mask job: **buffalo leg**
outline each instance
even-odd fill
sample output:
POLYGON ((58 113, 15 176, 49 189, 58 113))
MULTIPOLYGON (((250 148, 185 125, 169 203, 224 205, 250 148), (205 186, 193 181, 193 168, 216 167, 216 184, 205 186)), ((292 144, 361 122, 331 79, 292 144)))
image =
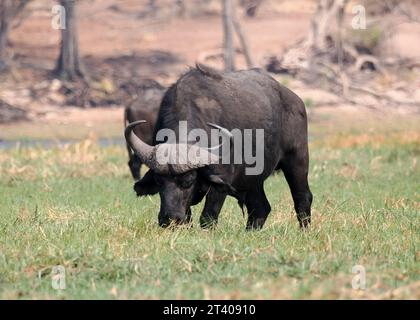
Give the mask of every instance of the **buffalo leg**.
POLYGON ((202 228, 211 228, 217 224, 219 214, 222 207, 226 198, 226 193, 219 191, 215 188, 211 188, 206 197, 205 204, 203 211, 200 217, 200 224, 202 228))
POLYGON ((254 190, 247 192, 245 199, 245 203, 248 213, 247 230, 258 229, 262 228, 268 216, 271 211, 271 207, 267 199, 262 185, 254 190))
POLYGON ((292 196, 294 202, 294 206, 300 226, 300 227, 304 228, 309 226, 311 221, 311 206, 313 197, 308 184, 308 162, 309 164, 307 153, 305 153, 305 156, 293 155, 288 157, 281 163, 281 167, 289 186, 292 196))

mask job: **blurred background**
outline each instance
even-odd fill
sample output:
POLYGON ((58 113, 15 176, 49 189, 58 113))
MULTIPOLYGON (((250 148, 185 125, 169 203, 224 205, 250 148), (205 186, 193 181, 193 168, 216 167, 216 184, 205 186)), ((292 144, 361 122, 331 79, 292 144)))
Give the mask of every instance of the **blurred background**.
POLYGON ((190 67, 199 62, 221 69, 229 70, 257 67, 267 70, 281 83, 295 91, 305 102, 309 115, 312 140, 333 133, 360 132, 365 140, 383 130, 409 131, 403 136, 418 139, 418 118, 420 107, 420 0, 363 0, 359 1, 339 0, 72 0, 0 0, 0 142, 2 146, 13 145, 17 142, 77 140, 89 137, 105 141, 122 142, 123 108, 132 105, 147 112, 155 112, 165 89, 190 67))

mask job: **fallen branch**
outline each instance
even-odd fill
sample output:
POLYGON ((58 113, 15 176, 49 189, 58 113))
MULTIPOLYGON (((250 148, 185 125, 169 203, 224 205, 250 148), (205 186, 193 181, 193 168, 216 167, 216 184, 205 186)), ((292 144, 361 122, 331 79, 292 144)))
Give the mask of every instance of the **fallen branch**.
POLYGON ((365 55, 361 55, 357 56, 356 60, 351 69, 352 69, 353 72, 357 72, 361 70, 364 64, 369 63, 373 65, 374 70, 375 70, 383 74, 385 74, 385 72, 381 66, 380 65, 379 60, 375 57, 371 55, 363 54, 365 55))
POLYGON ((373 97, 379 100, 383 100, 390 104, 395 105, 406 105, 420 107, 419 103, 413 102, 403 101, 394 99, 386 95, 380 93, 370 88, 366 87, 361 87, 349 82, 347 75, 344 75, 344 83, 337 81, 337 77, 343 80, 343 73, 338 72, 337 70, 328 65, 324 63, 319 63, 335 74, 335 77, 330 76, 330 75, 321 69, 315 67, 310 70, 306 70, 306 72, 314 72, 318 75, 323 77, 334 84, 343 88, 343 92, 347 92, 347 94, 339 95, 344 99, 349 102, 353 104, 363 105, 377 109, 375 106, 375 108, 370 104, 362 103, 352 98, 349 92, 351 90, 363 93, 373 97))

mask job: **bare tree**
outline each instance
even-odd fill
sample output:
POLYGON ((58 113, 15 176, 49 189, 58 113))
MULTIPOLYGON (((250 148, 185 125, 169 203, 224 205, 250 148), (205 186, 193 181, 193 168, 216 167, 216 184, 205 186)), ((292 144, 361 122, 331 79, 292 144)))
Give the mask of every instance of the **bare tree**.
MULTIPOLYGON (((355 99, 353 93, 362 94, 393 105, 405 103, 383 92, 378 92, 366 82, 360 85, 359 72, 365 68, 386 74, 386 71, 382 62, 372 54, 359 51, 357 47, 343 36, 344 28, 344 17, 346 5, 351 1, 348 0, 318 0, 318 5, 311 22, 311 27, 308 36, 287 49, 280 61, 275 58, 270 59, 267 69, 274 72, 286 72, 298 77, 302 80, 311 84, 318 83, 322 86, 328 86, 328 89, 338 94, 346 101, 359 105, 365 102, 360 99, 355 99)), ((370 106, 369 101, 366 105, 370 106)))
POLYGON ((233 4, 232 0, 223 0, 223 19, 224 41, 224 63, 226 71, 231 71, 235 70, 234 59, 234 54, 233 31, 233 21, 232 17, 233 13, 233 4))
POLYGON ((236 16, 234 3, 233 0, 223 0, 223 19, 224 41, 224 62, 226 71, 233 71, 235 68, 235 64, 234 60, 235 56, 234 41, 234 31, 237 34, 248 68, 254 67, 254 63, 251 54, 247 38, 241 26, 239 21, 236 16))
POLYGON ((11 29, 13 19, 17 17, 31 0, 1 0, 0 3, 0 71, 6 69, 8 65, 6 49, 7 49, 8 39, 9 33, 11 29))
POLYGON ((318 4, 315 12, 312 18, 309 32, 306 38, 298 42, 286 50, 282 57, 281 65, 281 69, 293 73, 300 69, 307 69, 316 67, 315 60, 320 59, 326 56, 336 56, 340 63, 342 64, 344 52, 343 51, 342 35, 344 10, 350 0, 318 0, 318 4), (338 36, 334 33, 333 23, 337 23, 338 32, 338 36))
POLYGON ((77 16, 75 0, 60 0, 60 3, 63 7, 65 11, 65 26, 61 32, 62 39, 61 40, 60 52, 55 71, 56 76, 63 79, 72 81, 78 78, 84 78, 84 72, 80 60, 78 39, 77 16))
POLYGON ((331 21, 334 19, 340 20, 338 17, 343 15, 344 9, 349 1, 350 0, 320 0, 317 7, 316 11, 311 21, 311 26, 309 35, 307 39, 307 46, 312 49, 316 51, 326 51, 328 48, 329 30, 331 30, 331 21))
POLYGON ((241 25, 236 16, 235 12, 233 12, 232 16, 232 20, 234 27, 239 39, 242 49, 243 54, 244 54, 248 69, 254 67, 254 63, 251 54, 248 41, 246 36, 242 29, 241 25))

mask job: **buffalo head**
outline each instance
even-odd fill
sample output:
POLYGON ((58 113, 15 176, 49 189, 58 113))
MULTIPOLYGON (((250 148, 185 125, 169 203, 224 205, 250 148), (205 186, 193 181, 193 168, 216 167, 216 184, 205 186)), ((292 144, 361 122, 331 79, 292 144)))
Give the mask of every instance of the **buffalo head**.
MULTIPOLYGON (((125 130, 125 137, 128 144, 138 156, 150 169, 143 178, 135 183, 134 188, 138 196, 160 194, 161 203, 158 219, 160 226, 167 227, 172 223, 179 224, 188 223, 192 217, 190 207, 200 202, 206 194, 212 185, 231 192, 233 188, 209 167, 220 162, 219 149, 222 145, 211 148, 205 148, 189 143, 164 143, 152 146, 141 140, 133 131, 134 127, 146 121, 141 120, 129 124, 125 130)), ((231 133, 226 129, 208 122, 208 125, 221 131, 223 135, 232 138, 231 133)))

